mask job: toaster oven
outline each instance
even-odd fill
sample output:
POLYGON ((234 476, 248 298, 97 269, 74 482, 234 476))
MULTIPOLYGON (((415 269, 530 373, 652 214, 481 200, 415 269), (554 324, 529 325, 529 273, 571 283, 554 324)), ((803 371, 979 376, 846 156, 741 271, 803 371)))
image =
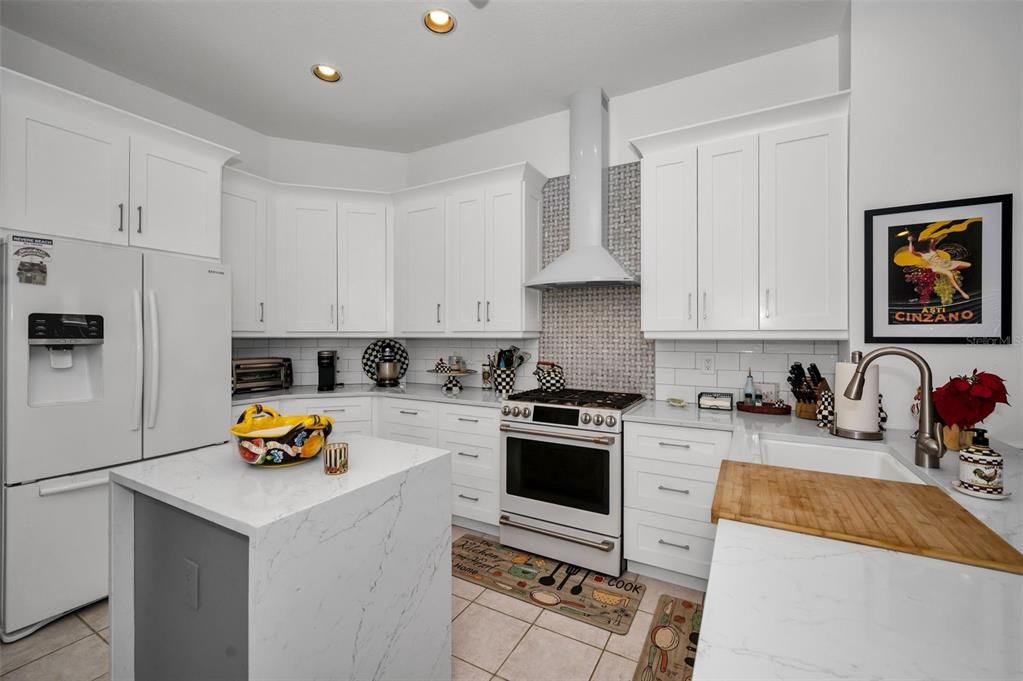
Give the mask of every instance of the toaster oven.
POLYGON ((284 357, 271 357, 267 358, 244 358, 232 360, 232 393, 254 392, 289 389, 293 383, 293 372, 291 359, 284 357))

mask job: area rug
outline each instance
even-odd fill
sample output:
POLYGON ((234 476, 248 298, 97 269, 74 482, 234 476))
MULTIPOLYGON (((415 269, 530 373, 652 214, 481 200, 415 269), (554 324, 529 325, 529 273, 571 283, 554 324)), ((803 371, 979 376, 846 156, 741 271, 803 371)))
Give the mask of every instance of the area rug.
POLYGON ((662 594, 658 601, 641 656, 633 676, 633 681, 691 681, 694 667, 703 607, 690 601, 662 594))
POLYGON ((524 552, 477 535, 465 534, 452 542, 452 571, 454 576, 617 634, 628 634, 646 587, 638 581, 596 573, 564 562, 524 552))

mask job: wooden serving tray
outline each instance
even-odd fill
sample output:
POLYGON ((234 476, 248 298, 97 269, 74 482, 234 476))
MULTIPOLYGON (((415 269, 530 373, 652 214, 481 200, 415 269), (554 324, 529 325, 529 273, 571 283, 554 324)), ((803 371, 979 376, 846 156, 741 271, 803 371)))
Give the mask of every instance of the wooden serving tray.
POLYGON ((728 519, 1014 573, 1023 575, 1023 555, 940 489, 931 485, 897 482, 725 460, 721 466, 712 507, 712 522, 728 519))
POLYGON ((746 404, 745 402, 737 402, 736 409, 743 412, 752 413, 772 415, 790 415, 792 411, 791 406, 786 404, 782 406, 772 405, 761 405, 759 406, 746 404))

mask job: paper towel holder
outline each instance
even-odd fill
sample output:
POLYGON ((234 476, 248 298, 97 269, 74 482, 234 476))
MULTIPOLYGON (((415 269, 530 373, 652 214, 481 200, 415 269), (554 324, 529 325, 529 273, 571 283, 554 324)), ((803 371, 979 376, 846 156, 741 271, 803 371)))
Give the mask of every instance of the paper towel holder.
MULTIPOLYGON (((842 428, 837 425, 837 418, 832 421, 828 431, 835 436, 856 440, 871 441, 882 440, 884 437, 884 432, 879 429, 878 431, 862 431, 842 428)), ((848 394, 854 383, 859 383, 859 390, 862 391, 863 375, 859 372, 844 390, 846 397, 853 398, 848 394)), ((850 358, 850 362, 860 365, 863 356, 861 351, 852 351, 850 358)))

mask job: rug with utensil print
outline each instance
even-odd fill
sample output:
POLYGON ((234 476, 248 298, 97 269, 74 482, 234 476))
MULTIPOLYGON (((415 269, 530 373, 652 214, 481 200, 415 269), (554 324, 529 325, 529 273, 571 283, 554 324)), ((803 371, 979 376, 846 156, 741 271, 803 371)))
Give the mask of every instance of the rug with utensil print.
POLYGON ((663 594, 659 599, 632 681, 691 681, 693 673, 702 615, 702 606, 690 601, 663 594))
POLYGON ((549 558, 524 552, 474 534, 465 534, 452 542, 452 571, 454 576, 617 634, 628 634, 646 587, 634 578, 608 576, 549 558))

